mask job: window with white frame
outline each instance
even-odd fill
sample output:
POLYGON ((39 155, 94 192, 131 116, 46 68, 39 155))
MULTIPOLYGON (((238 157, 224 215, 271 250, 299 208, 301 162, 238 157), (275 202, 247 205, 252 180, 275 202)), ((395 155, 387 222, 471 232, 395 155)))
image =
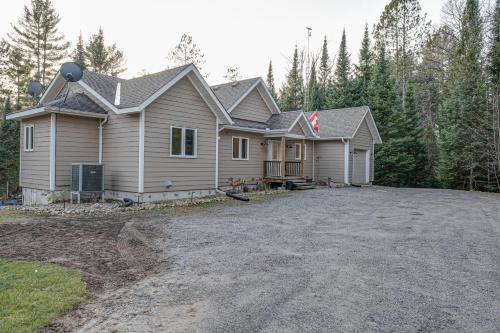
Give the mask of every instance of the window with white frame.
POLYGON ((180 157, 195 158, 197 154, 197 130, 195 129, 180 127, 171 127, 170 136, 170 155, 173 157, 180 157))
MULTIPOLYGON (((295 147, 294 152, 295 156, 295 160, 301 160, 301 148, 302 144, 300 143, 295 143, 295 147)), ((304 144, 304 160, 307 160, 307 144, 304 144)))
POLYGON ((248 160, 249 158, 249 140, 248 138, 240 137, 232 137, 232 151, 233 157, 232 155, 233 160, 248 160))
POLYGON ((34 149, 34 125, 26 125, 24 128, 24 151, 33 151, 34 149))

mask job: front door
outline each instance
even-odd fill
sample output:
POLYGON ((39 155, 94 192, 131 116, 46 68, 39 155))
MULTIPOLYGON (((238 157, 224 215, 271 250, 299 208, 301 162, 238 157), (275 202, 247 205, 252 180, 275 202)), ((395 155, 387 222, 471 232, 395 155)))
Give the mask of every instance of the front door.
POLYGON ((269 143, 268 148, 268 155, 267 157, 269 161, 280 161, 281 159, 281 142, 279 141, 272 141, 272 139, 269 143))

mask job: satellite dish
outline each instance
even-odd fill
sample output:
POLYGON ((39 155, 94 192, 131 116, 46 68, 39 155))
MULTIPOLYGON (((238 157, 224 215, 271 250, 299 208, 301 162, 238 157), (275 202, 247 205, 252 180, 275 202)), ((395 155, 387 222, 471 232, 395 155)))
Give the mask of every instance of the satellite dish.
POLYGON ((42 84, 38 81, 35 80, 30 82, 27 88, 27 94, 32 97, 35 98, 39 97, 41 94, 43 89, 42 84))
POLYGON ((75 82, 79 81, 82 77, 83 76, 83 72, 80 66, 77 64, 73 62, 67 62, 62 65, 60 69, 60 72, 64 79, 68 82, 75 82))

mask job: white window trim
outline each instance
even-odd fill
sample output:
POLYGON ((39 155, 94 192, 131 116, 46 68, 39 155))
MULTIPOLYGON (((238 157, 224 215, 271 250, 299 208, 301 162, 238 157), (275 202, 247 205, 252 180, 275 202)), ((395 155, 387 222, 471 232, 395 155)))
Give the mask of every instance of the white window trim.
POLYGON ((34 150, 34 146, 35 142, 34 137, 34 124, 24 125, 24 132, 23 136, 24 136, 23 144, 23 148, 25 152, 33 152, 34 150), (25 148, 27 147, 27 143, 31 143, 31 147, 29 148, 25 148), (33 130, 31 131, 29 131, 30 127, 33 130), (31 138, 31 140, 27 140, 30 138, 31 138), (27 129, 28 131, 28 136, 27 133, 27 129))
POLYGON ((175 158, 197 158, 197 130, 198 129, 179 126, 170 126, 170 157, 175 158), (181 139, 181 155, 176 155, 172 154, 172 143, 173 129, 175 128, 180 129, 182 130, 181 139), (194 132, 194 155, 185 155, 185 136, 186 130, 193 130, 194 132))
MULTIPOLYGON (((301 146, 303 144, 301 143, 295 143, 294 148, 294 159, 297 160, 301 160, 301 155, 299 155, 297 158, 296 151, 297 153, 296 147, 297 145, 301 146)), ((304 159, 306 162, 307 158, 307 145, 305 142, 304 147, 304 159)), ((300 154, 303 154, 302 153, 302 148, 300 148, 300 154)))
POLYGON ((250 141, 248 137, 234 136, 232 136, 231 143, 231 152, 232 160, 236 160, 245 161, 249 160, 249 153, 250 141), (238 149, 239 155, 239 157, 238 158, 234 158, 233 151, 234 151, 233 147, 234 143, 234 139, 238 139, 239 151, 238 149), (242 139, 246 139, 247 140, 246 155, 248 157, 244 158, 241 158, 242 146, 242 139))

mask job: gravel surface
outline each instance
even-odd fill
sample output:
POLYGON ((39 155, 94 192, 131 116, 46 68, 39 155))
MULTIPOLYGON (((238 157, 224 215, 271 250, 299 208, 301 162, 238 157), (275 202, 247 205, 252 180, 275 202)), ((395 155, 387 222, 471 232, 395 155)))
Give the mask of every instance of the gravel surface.
POLYGON ((107 308, 101 311, 79 331, 84 332, 362 332, 370 331, 385 332, 500 332, 500 195, 441 190, 372 188, 315 189, 259 204, 219 208, 206 213, 168 219, 163 228, 169 239, 160 244, 172 266, 170 270, 143 280, 115 297, 107 308))

